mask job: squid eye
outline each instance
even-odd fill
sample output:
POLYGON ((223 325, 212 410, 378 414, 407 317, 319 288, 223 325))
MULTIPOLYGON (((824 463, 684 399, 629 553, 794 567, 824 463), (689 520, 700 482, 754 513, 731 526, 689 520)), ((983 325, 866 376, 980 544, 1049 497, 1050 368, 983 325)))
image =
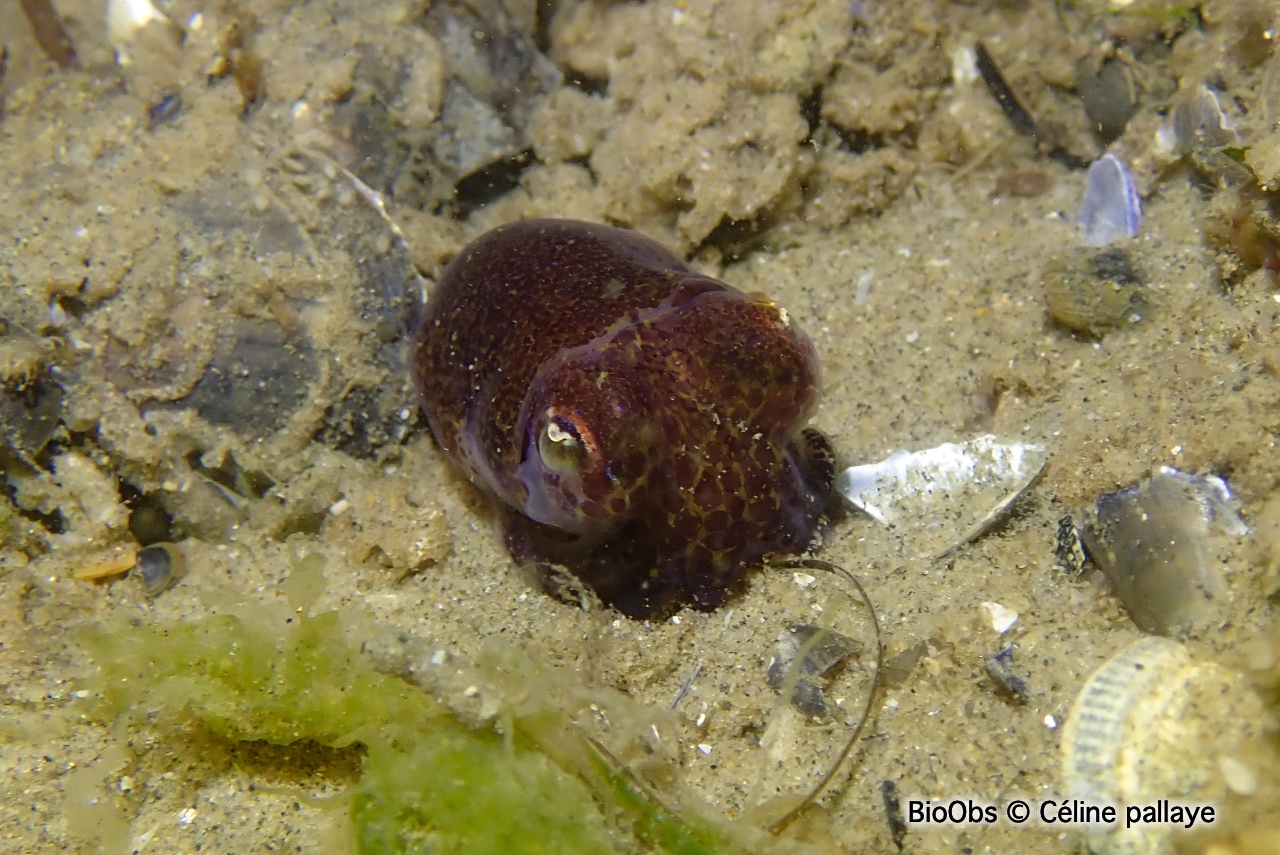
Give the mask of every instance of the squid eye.
POLYGON ((545 465, 553 471, 562 475, 572 475, 580 472, 587 451, 582 439, 572 424, 561 424, 559 420, 551 419, 542 429, 538 438, 538 452, 545 465))

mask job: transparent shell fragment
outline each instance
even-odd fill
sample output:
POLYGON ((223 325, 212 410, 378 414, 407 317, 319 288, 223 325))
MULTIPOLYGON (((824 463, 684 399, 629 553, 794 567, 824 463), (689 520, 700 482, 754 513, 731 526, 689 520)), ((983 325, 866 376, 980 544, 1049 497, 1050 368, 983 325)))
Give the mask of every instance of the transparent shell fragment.
POLYGON ((1190 151, 1200 147, 1213 148, 1240 144, 1240 136, 1225 113, 1217 94, 1202 83, 1177 98, 1168 125, 1179 151, 1190 151))
POLYGON ((1001 441, 991 434, 962 443, 949 443, 916 452, 899 451, 879 463, 849 467, 836 477, 836 488, 849 503, 883 524, 901 529, 937 558, 981 536, 1003 517, 1008 508, 1030 488, 1049 461, 1044 445, 1001 441))
POLYGON ((791 685, 791 704, 811 719, 825 721, 831 719, 832 711, 823 691, 822 676, 849 657, 860 653, 863 647, 860 642, 828 629, 808 624, 791 624, 779 636, 768 666, 766 681, 770 687, 781 690, 791 685))
MULTIPOLYGON (((799 596, 771 596, 778 605, 776 627, 767 672, 751 674, 752 695, 766 706, 764 730, 759 733, 759 749, 737 758, 734 774, 750 785, 746 801, 755 805, 751 812, 760 824, 776 828, 831 784, 840 782, 847 758, 866 732, 883 665, 880 629, 871 604, 854 575, 838 567, 815 559, 792 559, 789 566, 810 571, 813 583, 799 587, 799 596), (774 689, 760 692, 759 681, 774 689)), ((797 588, 791 575, 766 574, 766 587, 797 588)), ((703 681, 713 679, 718 665, 709 662, 703 681)), ((684 702, 689 710, 697 698, 684 702)), ((708 715, 720 715, 710 708, 708 715)))
POLYGON ((1100 497, 1087 515, 1083 536, 1089 555, 1109 579, 1138 628, 1165 636, 1184 632, 1200 621, 1212 617, 1212 601, 1226 594, 1225 582, 1219 574, 1215 536, 1241 537, 1249 530, 1228 503, 1231 495, 1222 479, 1212 476, 1192 476, 1164 466, 1154 477, 1142 484, 1100 497))
POLYGON ((36 459, 56 433, 65 410, 63 390, 51 379, 41 376, 28 381, 9 384, 0 382, 0 454, 7 452, 29 464, 36 459))

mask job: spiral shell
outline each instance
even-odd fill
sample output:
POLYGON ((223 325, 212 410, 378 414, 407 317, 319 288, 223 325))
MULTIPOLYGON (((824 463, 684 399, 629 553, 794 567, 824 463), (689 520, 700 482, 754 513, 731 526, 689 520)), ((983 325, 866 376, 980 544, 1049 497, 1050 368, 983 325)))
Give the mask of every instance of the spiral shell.
MULTIPOLYGON (((1243 676, 1218 664, 1193 658, 1181 643, 1158 637, 1145 637, 1119 652, 1094 672, 1078 695, 1062 734, 1064 794, 1068 797, 1115 804, 1122 818, 1125 806, 1154 804, 1159 799, 1222 805, 1228 792, 1222 766, 1246 743, 1259 735, 1265 718, 1264 704, 1243 676)), ((1109 855, 1157 855, 1171 851, 1170 826, 1125 826, 1123 820, 1111 829, 1097 832, 1090 842, 1092 850, 1109 855)))

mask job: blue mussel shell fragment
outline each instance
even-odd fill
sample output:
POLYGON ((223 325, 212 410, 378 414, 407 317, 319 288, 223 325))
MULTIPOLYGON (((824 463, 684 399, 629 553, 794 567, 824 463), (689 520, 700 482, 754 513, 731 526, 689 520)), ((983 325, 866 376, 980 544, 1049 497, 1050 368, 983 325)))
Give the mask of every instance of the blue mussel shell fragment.
POLYGON ((1136 236, 1141 222, 1141 203, 1132 178, 1122 161, 1113 154, 1107 153, 1093 163, 1088 172, 1088 182, 1079 218, 1085 232, 1084 242, 1089 246, 1102 246, 1108 244, 1119 234, 1131 238, 1136 236))

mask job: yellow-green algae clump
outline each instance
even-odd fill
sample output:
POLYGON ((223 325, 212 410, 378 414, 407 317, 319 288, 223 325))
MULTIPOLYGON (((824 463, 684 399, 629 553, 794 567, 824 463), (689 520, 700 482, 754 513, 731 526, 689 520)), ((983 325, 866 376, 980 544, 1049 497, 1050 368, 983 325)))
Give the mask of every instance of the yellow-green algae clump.
POLYGON ((740 835, 699 819, 681 817, 663 809, 562 716, 542 710, 522 718, 508 715, 502 736, 491 727, 466 728, 442 703, 418 687, 378 671, 348 642, 337 611, 308 616, 300 608, 285 614, 262 606, 240 606, 237 615, 223 614, 171 626, 133 625, 88 628, 81 639, 100 667, 101 715, 156 715, 176 721, 194 719, 224 738, 287 745, 306 739, 335 749, 360 742, 366 749, 361 778, 350 804, 355 851, 363 853, 601 853, 647 849, 676 853, 739 851, 740 835))

